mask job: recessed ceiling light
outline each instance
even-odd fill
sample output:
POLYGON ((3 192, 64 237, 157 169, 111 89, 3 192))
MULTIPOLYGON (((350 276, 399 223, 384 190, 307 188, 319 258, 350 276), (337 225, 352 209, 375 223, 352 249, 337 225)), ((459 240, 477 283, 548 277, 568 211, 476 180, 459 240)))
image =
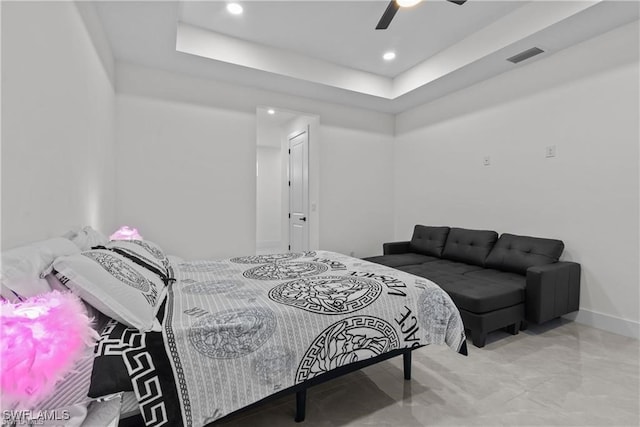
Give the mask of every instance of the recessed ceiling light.
POLYGON ((390 61, 396 58, 396 53, 391 51, 384 53, 383 58, 384 60, 389 61, 390 61))
POLYGON ((269 109, 267 110, 268 114, 273 115, 275 114, 275 110, 273 109, 269 109))
POLYGON ((243 7, 238 3, 228 3, 227 6, 227 11, 232 14, 235 15, 239 15, 243 13, 243 7))
POLYGON ((401 7, 410 7, 415 5, 421 1, 422 0, 396 0, 396 3, 401 7))

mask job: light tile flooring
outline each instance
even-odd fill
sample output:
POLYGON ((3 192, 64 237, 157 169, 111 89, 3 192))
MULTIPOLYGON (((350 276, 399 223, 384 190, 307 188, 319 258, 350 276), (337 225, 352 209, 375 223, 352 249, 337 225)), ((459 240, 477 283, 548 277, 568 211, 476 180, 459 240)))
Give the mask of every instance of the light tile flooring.
POLYGON ((323 426, 387 426, 391 427, 445 425, 455 426, 486 425, 639 426, 640 420, 639 341, 560 319, 541 326, 534 325, 514 337, 500 331, 489 335, 486 347, 478 349, 469 342, 470 357, 459 356, 446 347, 431 346, 413 351, 412 381, 403 380, 401 356, 311 388, 308 392, 306 421, 302 424, 293 422, 295 397, 290 395, 238 414, 219 424, 226 426, 310 427, 323 426))

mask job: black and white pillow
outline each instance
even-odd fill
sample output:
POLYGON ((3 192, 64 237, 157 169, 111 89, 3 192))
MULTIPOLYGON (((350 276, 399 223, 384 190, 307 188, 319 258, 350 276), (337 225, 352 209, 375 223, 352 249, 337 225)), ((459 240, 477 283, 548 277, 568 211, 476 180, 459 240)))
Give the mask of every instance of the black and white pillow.
POLYGON ((172 280, 174 276, 174 270, 171 262, 161 248, 156 244, 147 240, 114 240, 106 244, 105 247, 126 257, 132 259, 140 265, 144 266, 157 274, 159 274, 164 281, 172 280))
MULTIPOLYGON (((102 249, 94 249, 74 255, 58 258, 53 265, 60 281, 87 302, 106 315, 124 324, 142 331, 159 331, 161 328, 156 315, 166 295, 167 278, 147 266, 145 261, 140 261, 133 255, 105 247, 102 249)), ((164 269, 164 274, 173 271, 164 269)))

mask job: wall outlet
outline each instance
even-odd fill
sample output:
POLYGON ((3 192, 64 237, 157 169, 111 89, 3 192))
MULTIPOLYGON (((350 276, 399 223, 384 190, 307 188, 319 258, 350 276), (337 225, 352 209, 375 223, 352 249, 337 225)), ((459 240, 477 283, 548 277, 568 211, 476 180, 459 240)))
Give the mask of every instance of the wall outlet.
POLYGON ((491 164, 491 160, 490 156, 485 156, 483 159, 483 165, 486 166, 490 166, 491 164))
POLYGON ((547 158, 556 157, 556 146, 554 145, 550 145, 552 146, 547 146, 545 152, 547 158))

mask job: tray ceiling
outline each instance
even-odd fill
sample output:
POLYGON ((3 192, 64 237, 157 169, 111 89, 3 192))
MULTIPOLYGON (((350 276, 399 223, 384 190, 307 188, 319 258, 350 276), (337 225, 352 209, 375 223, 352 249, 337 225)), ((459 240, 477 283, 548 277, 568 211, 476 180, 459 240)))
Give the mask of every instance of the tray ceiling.
POLYGON ((427 0, 412 8, 400 10, 388 30, 376 31, 375 26, 388 1, 257 1, 241 2, 245 12, 239 16, 228 14, 225 2, 213 1, 147 2, 95 2, 96 6, 117 60, 198 76, 392 113, 399 112, 516 67, 522 66, 621 25, 639 19, 638 3, 625 1, 493 1, 470 0, 462 6, 439 0, 427 0), (517 65, 507 62, 507 58, 535 46, 546 52, 517 65), (390 50, 396 52, 395 61, 383 61, 382 54, 390 50))

